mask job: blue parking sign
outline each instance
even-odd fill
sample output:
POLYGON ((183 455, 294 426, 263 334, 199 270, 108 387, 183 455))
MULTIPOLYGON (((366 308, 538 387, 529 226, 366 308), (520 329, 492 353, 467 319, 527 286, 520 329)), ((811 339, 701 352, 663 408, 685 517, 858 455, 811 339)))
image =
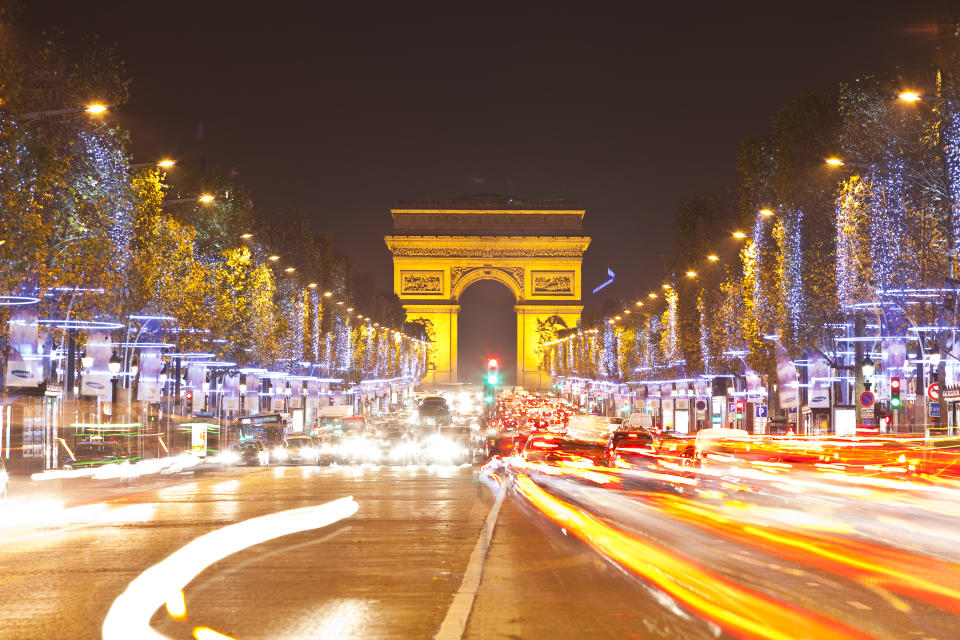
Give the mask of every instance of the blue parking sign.
POLYGON ((755 405, 755 417, 760 418, 768 418, 768 405, 755 405))

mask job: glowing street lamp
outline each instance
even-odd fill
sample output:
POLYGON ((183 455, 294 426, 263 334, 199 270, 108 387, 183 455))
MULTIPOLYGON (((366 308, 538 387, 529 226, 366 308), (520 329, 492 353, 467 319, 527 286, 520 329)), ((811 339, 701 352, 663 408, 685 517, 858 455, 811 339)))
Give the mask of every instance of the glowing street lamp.
POLYGON ((771 209, 767 208, 762 208, 764 209, 760 209, 758 213, 765 217, 770 217, 774 215, 774 213, 771 209))
POLYGON ((915 92, 911 91, 904 91, 897 95, 899 99, 906 102, 916 102, 922 100, 923 96, 915 92))
POLYGON ((129 165, 130 169, 139 169, 149 167, 155 167, 167 169, 176 165, 176 161, 169 159, 162 159, 155 162, 133 163, 129 165))
POLYGON ((308 283, 308 288, 314 289, 319 285, 316 283, 310 283, 309 285, 308 283))
POLYGON ((297 270, 293 267, 288 267, 283 270, 288 273, 292 273, 296 271, 297 270))
POLYGON ((719 261, 719 257, 715 254, 709 254, 711 255, 707 255, 707 259, 713 262, 719 261))
POLYGON ((162 204, 167 205, 189 203, 194 203, 209 204, 215 200, 215 196, 208 194, 204 194, 194 197, 189 197, 169 199, 163 201, 162 204))
POLYGON ((280 256, 275 254, 273 255, 268 256, 268 260, 276 262, 274 261, 276 261, 280 259, 280 256))
POLYGON ((329 291, 327 291, 323 293, 323 295, 325 298, 329 298, 333 296, 333 292, 329 291))
POLYGON ((635 306, 640 307, 644 306, 644 305, 643 301, 639 301, 639 300, 635 302, 635 306))
POLYGON ((661 285, 664 290, 669 290, 671 287, 672 286, 668 283, 664 283, 661 285))
POLYGON ((732 237, 739 239, 743 239, 747 237, 747 234, 741 231, 736 231, 732 233, 732 237))
POLYGON ((245 233, 238 236, 242 239, 249 239, 253 237, 253 234, 251 233, 245 233))
POLYGON ((26 113, 17 115, 15 119, 18 121, 32 121, 38 119, 68 115, 78 113, 85 112, 91 115, 100 115, 107 111, 108 107, 102 104, 95 103, 86 106, 61 109, 47 110, 26 113))
POLYGON ((830 157, 824 160, 827 165, 834 166, 842 166, 845 164, 843 160, 837 157, 830 157))
POLYGON ((685 275, 689 278, 694 278, 698 277, 696 272, 692 270, 688 270, 685 275))

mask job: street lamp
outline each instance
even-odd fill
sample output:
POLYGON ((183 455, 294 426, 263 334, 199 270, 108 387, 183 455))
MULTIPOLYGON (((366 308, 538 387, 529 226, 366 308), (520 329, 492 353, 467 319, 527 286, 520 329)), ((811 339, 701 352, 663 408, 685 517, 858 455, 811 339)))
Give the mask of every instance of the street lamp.
POLYGON ((170 168, 176 164, 175 160, 169 159, 162 159, 156 162, 133 163, 129 165, 131 169, 138 169, 148 167, 170 168))
POLYGON ((732 237, 739 239, 743 239, 747 237, 747 234, 741 231, 736 231, 732 233, 732 237))
POLYGON ((760 209, 758 213, 765 217, 770 217, 774 215, 774 213, 771 209, 767 208, 762 208, 764 209, 760 209))
POLYGON ((867 355, 861 364, 861 373, 864 380, 864 390, 869 391, 872 384, 869 379, 875 374, 875 367, 874 362, 867 355))
POLYGON ((696 278, 697 274, 696 272, 692 270, 688 270, 685 275, 689 278, 696 278))
POLYGON ((204 204, 208 204, 214 201, 215 197, 209 194, 203 194, 199 196, 169 199, 162 201, 162 205, 167 205, 187 203, 194 203, 198 202, 204 204))
POLYGON ((710 254, 706 256, 709 261, 715 262, 719 260, 719 256, 715 254, 710 254))
POLYGON ((830 157, 824 160, 827 165, 834 166, 842 166, 846 164, 842 159, 835 157, 830 157))
POLYGON ((108 107, 98 103, 85 106, 61 109, 45 110, 20 114, 14 118, 18 121, 23 121, 27 122, 39 119, 67 115, 84 112, 94 115, 100 115, 107 111, 108 107))

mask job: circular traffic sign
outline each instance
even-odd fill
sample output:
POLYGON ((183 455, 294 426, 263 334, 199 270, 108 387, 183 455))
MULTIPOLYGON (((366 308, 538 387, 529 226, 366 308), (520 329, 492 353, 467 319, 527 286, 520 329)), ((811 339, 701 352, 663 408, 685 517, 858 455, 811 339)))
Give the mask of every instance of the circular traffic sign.
POLYGON ((706 402, 703 400, 697 400, 695 406, 697 411, 702 411, 706 410, 706 402))
POLYGON ((939 382, 932 382, 927 388, 927 394, 928 398, 932 401, 939 401, 939 382))
POLYGON ((859 401, 861 405, 865 407, 869 407, 873 405, 875 401, 875 394, 871 391, 863 391, 859 396, 859 401))

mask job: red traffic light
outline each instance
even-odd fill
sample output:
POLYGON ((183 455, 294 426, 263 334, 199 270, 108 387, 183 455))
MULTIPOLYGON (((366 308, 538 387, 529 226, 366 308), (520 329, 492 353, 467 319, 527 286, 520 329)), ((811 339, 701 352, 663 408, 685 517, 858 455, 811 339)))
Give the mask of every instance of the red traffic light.
POLYGON ((738 413, 742 413, 744 409, 744 401, 742 400, 737 400, 736 403, 736 410, 738 413))
POLYGON ((494 358, 490 358, 488 362, 488 368, 490 369, 494 369, 498 368, 498 360, 494 358))
POLYGON ((890 415, 885 415, 887 416, 883 416, 882 421, 883 419, 884 424, 888 425, 891 424, 892 419, 890 415))
POLYGON ((193 391, 188 389, 185 393, 185 399, 190 402, 193 398, 193 391))
POLYGON ((900 378, 891 378, 890 385, 891 390, 895 391, 899 391, 901 388, 901 382, 900 378))

